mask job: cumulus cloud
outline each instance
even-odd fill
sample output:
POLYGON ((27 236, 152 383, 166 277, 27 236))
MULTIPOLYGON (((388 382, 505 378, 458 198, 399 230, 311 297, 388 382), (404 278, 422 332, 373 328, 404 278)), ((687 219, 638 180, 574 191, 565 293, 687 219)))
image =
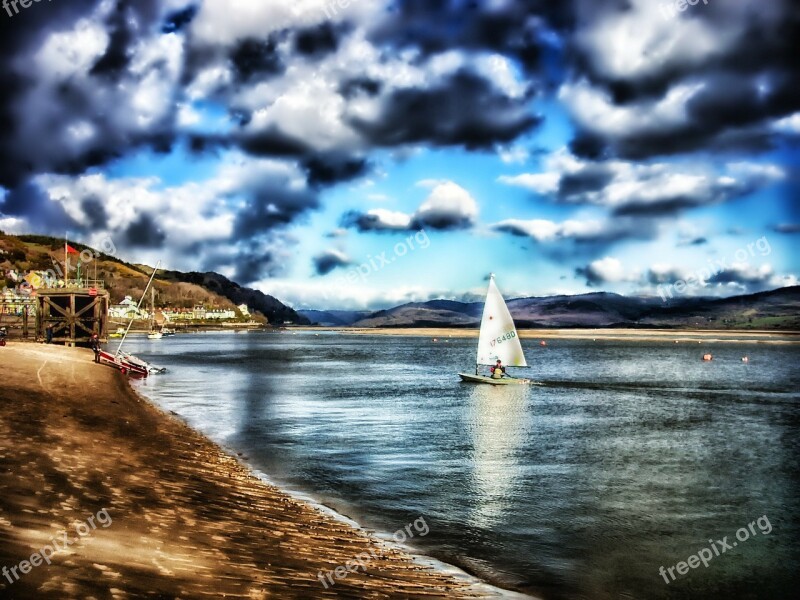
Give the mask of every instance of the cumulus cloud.
POLYGON ((784 171, 776 165, 741 162, 733 162, 716 171, 708 167, 677 163, 639 163, 618 160, 590 161, 582 159, 565 150, 561 150, 544 159, 545 172, 499 177, 501 183, 522 188, 564 204, 588 204, 608 208, 616 215, 674 215, 685 209, 722 203, 751 194, 784 178, 784 171))
POLYGON ((772 137, 793 122, 783 120, 798 112, 800 100, 795 92, 800 78, 791 58, 793 41, 800 32, 800 18, 791 0, 776 0, 767 4, 737 3, 711 3, 690 7, 675 18, 664 17, 662 3, 645 0, 632 0, 626 3, 577 3, 582 25, 574 33, 573 44, 580 66, 574 78, 563 85, 559 93, 580 129, 573 148, 585 156, 597 157, 607 155, 636 159, 713 148, 728 152, 736 148, 761 149, 769 147, 772 137))
POLYGON ((672 265, 664 263, 654 264, 646 271, 639 291, 664 294, 673 290, 672 286, 682 294, 694 296, 728 296, 733 294, 752 293, 790 286, 798 284, 797 276, 790 274, 778 274, 771 265, 766 263, 758 264, 751 262, 736 262, 729 265, 723 260, 709 260, 705 264, 701 263, 690 267, 672 265))
POLYGON ((609 283, 632 282, 640 280, 641 274, 636 270, 632 270, 624 267, 621 261, 613 257, 604 257, 604 258, 596 260, 583 267, 576 269, 576 274, 584 276, 589 286, 595 286, 609 283))
POLYGON ((167 187, 159 178, 135 178, 113 179, 97 174, 74 177, 65 175, 41 175, 25 187, 11 191, 0 205, 3 214, 25 219, 29 230, 61 236, 67 230, 86 235, 111 237, 123 255, 136 250, 137 263, 146 259, 154 263, 165 255, 170 257, 168 267, 189 270, 218 270, 247 284, 268 275, 281 272, 290 257, 289 250, 294 243, 286 234, 286 226, 318 206, 317 196, 298 166, 288 162, 230 155, 206 181, 167 187))
POLYGON ((475 224, 479 210, 477 202, 467 190, 452 182, 436 182, 430 194, 413 214, 383 209, 372 209, 365 212, 351 211, 342 216, 341 223, 343 227, 354 228, 362 232, 383 232, 417 230, 428 228, 438 230, 453 230, 470 228, 475 224))
POLYGON ((650 221, 627 217, 619 217, 615 219, 593 220, 585 220, 573 219, 558 223, 553 221, 540 219, 527 220, 511 219, 500 222, 491 226, 494 230, 532 239, 539 243, 548 243, 566 240, 581 243, 609 243, 625 239, 649 239, 655 236, 658 230, 656 224, 650 221))

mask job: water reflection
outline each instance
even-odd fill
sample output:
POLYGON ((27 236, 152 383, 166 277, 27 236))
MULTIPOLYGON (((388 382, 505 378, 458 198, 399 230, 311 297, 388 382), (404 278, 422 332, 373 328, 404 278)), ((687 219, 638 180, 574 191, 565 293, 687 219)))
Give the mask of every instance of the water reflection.
POLYGON ((525 442, 531 428, 532 414, 529 397, 531 392, 528 386, 504 386, 474 385, 469 393, 468 408, 466 415, 467 425, 473 443, 472 460, 472 477, 475 494, 469 516, 470 525, 480 528, 489 529, 501 522, 506 511, 511 507, 515 497, 514 489, 519 471, 517 457, 525 442))

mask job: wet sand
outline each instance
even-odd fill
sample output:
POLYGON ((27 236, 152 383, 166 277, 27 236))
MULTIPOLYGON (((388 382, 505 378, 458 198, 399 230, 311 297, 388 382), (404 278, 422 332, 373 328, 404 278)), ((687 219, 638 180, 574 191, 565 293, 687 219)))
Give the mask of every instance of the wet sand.
POLYGON ((236 598, 449 598, 482 597, 486 591, 461 577, 431 568, 405 553, 257 479, 246 467, 194 430, 140 398, 117 371, 93 363, 90 351, 14 343, 0 351, 0 567, 13 568, 47 545, 67 546, 26 574, 0 576, 0 597, 17 599, 236 598), (317 574, 351 563, 360 553, 373 551, 378 557, 324 588, 317 574))

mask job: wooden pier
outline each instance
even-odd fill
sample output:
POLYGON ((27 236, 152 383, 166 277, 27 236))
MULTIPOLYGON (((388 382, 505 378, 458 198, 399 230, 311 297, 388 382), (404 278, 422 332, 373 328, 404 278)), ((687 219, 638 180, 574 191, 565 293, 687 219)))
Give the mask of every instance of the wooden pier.
POLYGON ((48 341, 48 329, 51 328, 52 337, 49 341, 70 346, 88 344, 95 333, 102 343, 108 341, 108 322, 109 294, 104 288, 101 282, 84 282, 80 285, 68 285, 62 288, 44 288, 36 291, 36 337, 38 341, 48 341))

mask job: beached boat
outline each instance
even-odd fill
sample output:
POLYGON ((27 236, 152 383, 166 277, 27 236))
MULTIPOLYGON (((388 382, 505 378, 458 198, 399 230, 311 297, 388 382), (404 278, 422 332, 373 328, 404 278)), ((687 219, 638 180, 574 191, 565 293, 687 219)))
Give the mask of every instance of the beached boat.
MULTIPOLYGON (((158 368, 151 365, 145 361, 122 351, 122 347, 133 323, 133 319, 131 319, 123 335, 116 352, 101 350, 98 353, 98 359, 100 363, 109 365, 119 369, 123 374, 127 374, 135 376, 146 377, 152 373, 163 373, 165 369, 158 368)), ((142 298, 137 306, 137 312, 145 298, 160 265, 159 261, 152 273, 144 292, 142 298)))
POLYGON ((132 376, 147 377, 150 373, 152 368, 149 364, 134 356, 122 352, 112 353, 108 351, 99 350, 99 360, 101 364, 106 364, 117 368, 124 374, 128 374, 132 376))
POLYGON ((497 385, 510 385, 531 383, 528 379, 516 378, 504 373, 501 377, 479 375, 479 366, 494 366, 497 360, 501 361, 504 367, 526 367, 527 365, 513 319, 499 290, 496 286, 493 273, 490 280, 482 318, 477 351, 475 374, 458 373, 463 382, 497 385))

